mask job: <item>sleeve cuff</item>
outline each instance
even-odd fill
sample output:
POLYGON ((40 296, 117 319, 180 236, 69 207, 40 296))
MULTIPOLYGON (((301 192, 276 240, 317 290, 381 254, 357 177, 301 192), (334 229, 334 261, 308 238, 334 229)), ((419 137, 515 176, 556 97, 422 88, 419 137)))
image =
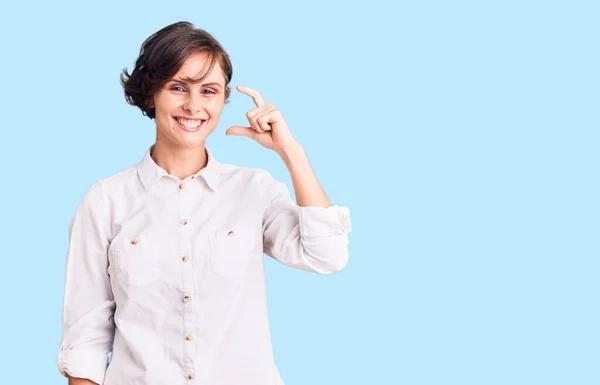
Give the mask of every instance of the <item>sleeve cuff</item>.
POLYGON ((350 217, 349 208, 345 206, 331 206, 327 208, 314 206, 308 206, 304 207, 300 206, 299 216, 300 224, 300 228, 303 236, 314 237, 344 234, 351 232, 352 226, 350 217))
POLYGON ((107 353, 87 350, 61 350, 58 355, 56 360, 57 368, 63 376, 70 375, 71 377, 84 378, 88 379, 98 384, 102 384, 104 382, 104 378, 108 362, 108 358, 107 353))

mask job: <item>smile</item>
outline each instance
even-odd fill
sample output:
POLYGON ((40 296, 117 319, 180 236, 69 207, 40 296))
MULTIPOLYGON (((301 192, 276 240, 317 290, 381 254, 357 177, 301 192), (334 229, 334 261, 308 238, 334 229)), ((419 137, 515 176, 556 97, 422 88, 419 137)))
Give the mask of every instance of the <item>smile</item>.
POLYGON ((184 130, 190 132, 195 132, 201 129, 204 125, 207 120, 201 119, 187 119, 176 117, 172 118, 174 119, 179 127, 184 130))

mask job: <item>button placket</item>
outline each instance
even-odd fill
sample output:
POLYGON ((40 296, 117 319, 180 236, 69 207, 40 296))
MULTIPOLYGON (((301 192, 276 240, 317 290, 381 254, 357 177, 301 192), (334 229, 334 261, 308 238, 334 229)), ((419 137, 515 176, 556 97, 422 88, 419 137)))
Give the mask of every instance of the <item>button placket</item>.
POLYGON ((195 284, 194 280, 195 278, 192 263, 189 263, 191 254, 191 243, 190 228, 191 222, 189 216, 192 205, 190 201, 194 194, 190 190, 190 186, 184 182, 180 182, 177 186, 179 200, 180 230, 179 232, 180 236, 179 242, 180 248, 180 253, 179 257, 182 263, 180 263, 181 275, 182 303, 183 327, 181 331, 182 337, 186 342, 184 349, 183 363, 188 374, 188 379, 192 380, 195 379, 195 365, 194 361, 195 353, 195 345, 192 341, 192 333, 194 329, 195 309, 193 302, 193 296, 195 284))

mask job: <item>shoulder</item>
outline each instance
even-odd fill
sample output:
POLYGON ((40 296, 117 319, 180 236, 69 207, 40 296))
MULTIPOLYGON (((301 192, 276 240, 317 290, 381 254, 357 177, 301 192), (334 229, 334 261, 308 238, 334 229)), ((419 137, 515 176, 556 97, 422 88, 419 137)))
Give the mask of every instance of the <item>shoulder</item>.
POLYGON ((284 187, 287 188, 285 184, 272 175, 272 173, 265 169, 261 168, 252 167, 227 164, 220 164, 220 177, 222 182, 231 182, 235 183, 237 187, 252 190, 262 196, 266 197, 270 196, 274 192, 284 187))
POLYGON ((108 201, 108 197, 118 189, 120 189, 137 178, 137 166, 134 165, 112 174, 98 179, 90 185, 87 186, 82 198, 79 205, 92 206, 104 205, 108 201))
POLYGON ((135 182, 137 182, 138 178, 137 169, 138 165, 132 165, 122 170, 100 179, 95 183, 101 185, 104 190, 108 193, 114 192, 117 189, 121 188, 125 185, 135 182))
POLYGON ((254 185, 262 185, 277 182, 270 172, 265 169, 224 163, 219 163, 219 172, 222 179, 225 180, 233 178, 239 178, 250 182, 254 185))

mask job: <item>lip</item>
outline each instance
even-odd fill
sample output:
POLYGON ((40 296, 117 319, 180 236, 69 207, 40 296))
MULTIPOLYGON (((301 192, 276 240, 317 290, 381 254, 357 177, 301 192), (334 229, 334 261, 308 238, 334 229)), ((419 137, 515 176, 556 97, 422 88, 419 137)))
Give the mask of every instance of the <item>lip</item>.
POLYGON ((178 122, 176 117, 173 117, 173 119, 179 128, 185 131, 190 132, 196 132, 202 129, 205 125, 207 121, 208 120, 200 119, 189 119, 192 120, 202 120, 202 122, 197 128, 191 129, 185 126, 184 126, 178 122))

